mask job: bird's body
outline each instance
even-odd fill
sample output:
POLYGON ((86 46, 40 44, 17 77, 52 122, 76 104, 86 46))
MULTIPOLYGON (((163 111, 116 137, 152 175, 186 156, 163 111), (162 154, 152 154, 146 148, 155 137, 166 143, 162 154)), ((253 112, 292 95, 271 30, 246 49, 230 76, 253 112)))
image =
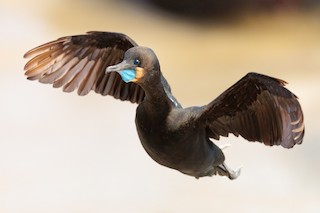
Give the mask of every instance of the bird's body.
POLYGON ((91 32, 86 35, 65 37, 31 50, 24 56, 36 56, 26 64, 25 68, 27 77, 32 80, 38 79, 44 83, 51 83, 56 87, 64 86, 64 91, 70 92, 78 88, 79 95, 84 95, 93 90, 103 95, 111 95, 118 99, 131 101, 138 104, 135 121, 140 140, 144 148, 151 158, 160 164, 197 178, 218 174, 234 179, 240 174, 240 170, 233 171, 226 166, 224 154, 221 149, 212 142, 210 138, 217 139, 221 136, 226 136, 230 133, 241 136, 250 141, 258 141, 270 146, 275 145, 280 145, 286 148, 290 148, 302 142, 304 132, 303 113, 295 95, 283 87, 285 82, 281 80, 255 73, 248 74, 210 103, 204 106, 183 108, 172 94, 169 85, 162 74, 159 62, 154 52, 149 48, 139 46, 132 40, 123 34, 102 32, 91 32))
POLYGON ((147 104, 148 97, 145 98, 147 99, 138 106, 136 116, 136 125, 140 140, 147 153, 157 162, 162 165, 178 170, 186 174, 198 177, 205 176, 215 168, 212 166, 217 166, 224 162, 224 157, 221 151, 215 147, 213 143, 206 136, 205 129, 201 122, 197 122, 196 115, 198 111, 196 107, 188 108, 184 109, 176 106, 172 103, 170 99, 164 99, 157 101, 153 100, 151 104, 147 104), (152 113, 154 109, 161 111, 161 113, 157 114, 152 113))

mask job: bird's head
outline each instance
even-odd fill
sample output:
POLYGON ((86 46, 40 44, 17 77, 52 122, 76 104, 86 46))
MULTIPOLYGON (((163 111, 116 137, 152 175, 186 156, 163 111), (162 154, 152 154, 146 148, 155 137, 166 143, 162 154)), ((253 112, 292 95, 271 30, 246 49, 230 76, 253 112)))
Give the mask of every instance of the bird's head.
POLYGON ((121 63, 111 66, 107 67, 106 72, 118 72, 125 83, 132 82, 140 84, 157 75, 160 70, 160 66, 157 58, 154 52, 150 48, 137 46, 139 47, 133 47, 126 51, 123 61, 121 63))

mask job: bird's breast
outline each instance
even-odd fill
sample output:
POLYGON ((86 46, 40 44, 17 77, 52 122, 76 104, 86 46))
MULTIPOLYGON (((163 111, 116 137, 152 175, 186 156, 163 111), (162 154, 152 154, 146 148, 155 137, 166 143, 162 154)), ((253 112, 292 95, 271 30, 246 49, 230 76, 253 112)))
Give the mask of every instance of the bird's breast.
POLYGON ((156 161, 161 164, 165 165, 166 164, 163 159, 167 159, 167 156, 170 156, 169 152, 172 145, 172 137, 170 137, 165 124, 164 120, 159 118, 159 117, 146 114, 142 113, 137 113, 136 118, 136 126, 139 137, 142 144, 147 153, 156 161))
POLYGON ((193 173, 189 171, 201 170, 203 166, 207 168, 206 164, 212 161, 211 156, 212 151, 209 147, 208 142, 205 135, 205 131, 201 127, 192 125, 186 126, 183 125, 179 126, 179 121, 175 121, 178 123, 173 130, 167 122, 167 117, 161 117, 158 115, 151 115, 142 111, 138 111, 136 118, 136 125, 138 134, 142 145, 151 158, 160 164, 170 168, 176 169, 185 173, 193 173))

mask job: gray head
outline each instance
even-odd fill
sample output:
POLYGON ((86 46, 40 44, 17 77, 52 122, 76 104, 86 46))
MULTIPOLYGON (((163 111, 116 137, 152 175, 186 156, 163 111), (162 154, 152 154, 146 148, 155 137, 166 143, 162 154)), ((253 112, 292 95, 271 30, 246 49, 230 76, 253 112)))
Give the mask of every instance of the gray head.
POLYGON ((151 77, 157 75, 155 74, 160 74, 160 67, 159 62, 155 54, 152 49, 145 47, 136 46, 138 47, 133 47, 126 51, 122 62, 118 64, 111 66, 107 67, 106 72, 117 72, 122 76, 123 81, 127 82, 141 83, 145 81, 151 77))

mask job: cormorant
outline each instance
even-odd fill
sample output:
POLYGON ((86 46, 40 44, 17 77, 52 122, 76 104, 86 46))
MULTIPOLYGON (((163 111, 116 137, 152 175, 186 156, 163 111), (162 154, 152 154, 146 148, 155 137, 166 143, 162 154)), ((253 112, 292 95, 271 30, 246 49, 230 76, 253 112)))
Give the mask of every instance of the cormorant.
POLYGON ((31 59, 24 68, 29 79, 51 84, 55 87, 63 87, 64 92, 71 92, 77 89, 79 95, 86 95, 92 90, 103 95, 110 95, 117 99, 138 104, 135 121, 139 137, 144 148, 151 158, 160 164, 197 178, 205 176, 220 175, 235 179, 240 175, 240 169, 235 171, 227 167, 225 163, 225 157, 221 149, 209 139, 219 140, 219 136, 228 136, 229 132, 236 136, 240 135, 249 141, 257 141, 269 146, 278 145, 287 148, 291 148, 296 144, 301 144, 304 136, 304 120, 302 110, 296 96, 284 87, 286 81, 255 73, 249 73, 207 105, 183 108, 172 94, 169 84, 162 74, 159 62, 154 52, 150 48, 139 46, 129 37, 121 33, 101 32, 94 31, 81 35, 63 37, 30 50, 23 56, 31 59))

